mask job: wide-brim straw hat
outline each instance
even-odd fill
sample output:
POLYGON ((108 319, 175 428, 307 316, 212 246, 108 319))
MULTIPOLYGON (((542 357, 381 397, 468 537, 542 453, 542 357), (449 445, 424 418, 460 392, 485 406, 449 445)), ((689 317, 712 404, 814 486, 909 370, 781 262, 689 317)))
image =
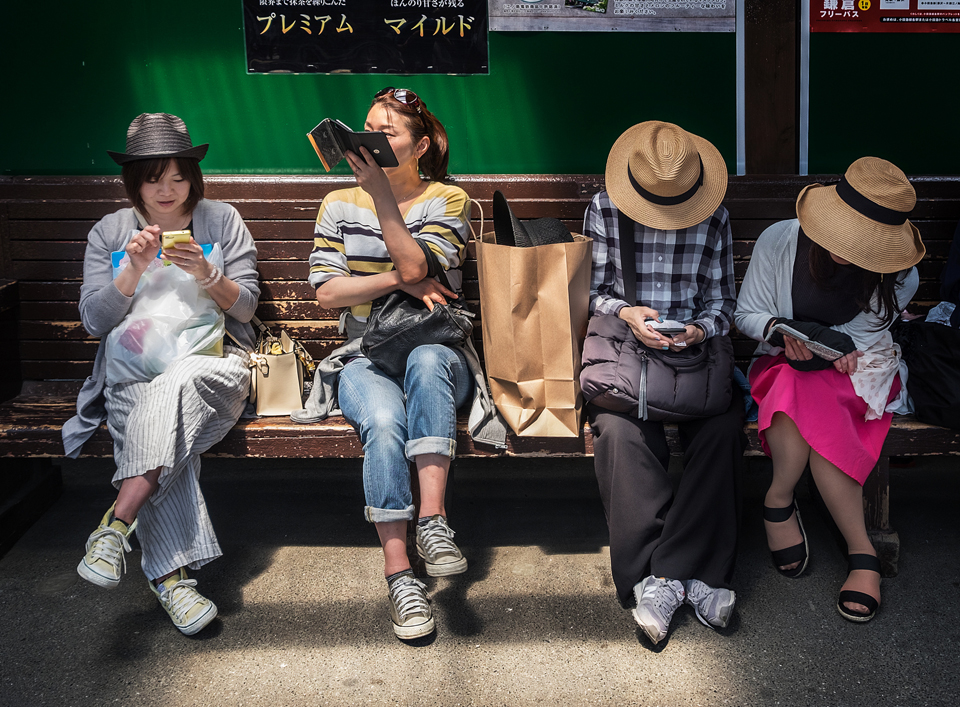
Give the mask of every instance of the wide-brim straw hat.
POLYGON ((208 150, 208 144, 194 146, 184 122, 177 116, 164 113, 143 114, 136 117, 128 127, 125 153, 107 151, 111 158, 120 165, 139 160, 169 158, 193 158, 201 161, 208 150))
POLYGON ((616 207, 633 220, 648 227, 664 230, 688 228, 701 223, 714 213, 724 198, 728 179, 726 164, 718 150, 707 140, 692 134, 673 124, 659 121, 648 121, 631 127, 620 136, 611 149, 606 166, 605 179, 607 192, 616 207))
POLYGON ((890 162, 876 157, 863 157, 852 163, 838 184, 829 186, 813 184, 804 188, 797 199, 796 210, 801 227, 809 238, 833 254, 871 272, 892 273, 911 267, 923 258, 925 250, 919 231, 907 218, 917 202, 915 191, 903 172, 890 162))

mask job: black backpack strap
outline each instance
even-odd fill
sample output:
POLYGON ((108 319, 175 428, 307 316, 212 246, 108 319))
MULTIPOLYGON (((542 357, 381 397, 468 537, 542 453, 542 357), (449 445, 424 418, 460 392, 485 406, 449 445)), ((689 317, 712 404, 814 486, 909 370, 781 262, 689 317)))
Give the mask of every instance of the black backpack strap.
POLYGON ((618 210, 618 217, 619 225, 618 236, 622 276, 624 288, 623 299, 631 306, 636 306, 637 301, 636 274, 635 231, 636 223, 625 214, 618 210))

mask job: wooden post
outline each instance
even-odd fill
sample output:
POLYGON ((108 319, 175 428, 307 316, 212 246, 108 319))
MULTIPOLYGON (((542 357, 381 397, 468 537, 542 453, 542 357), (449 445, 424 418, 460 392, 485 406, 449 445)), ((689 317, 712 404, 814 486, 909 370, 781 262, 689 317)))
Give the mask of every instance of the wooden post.
POLYGON ((798 167, 798 52, 799 2, 795 0, 745 0, 745 87, 746 173, 751 174, 796 174, 798 167))
POLYGON ((886 577, 895 577, 898 572, 899 548, 900 544, 898 533, 891 528, 889 514, 889 457, 883 454, 863 486, 863 500, 865 521, 868 534, 877 551, 881 564, 881 576, 886 577))
POLYGON ((17 395, 20 391, 22 381, 19 342, 19 318, 18 314, 19 300, 19 293, 17 280, 0 280, 0 326, 7 337, 0 352, 0 370, 4 371, 0 379, 0 401, 5 401, 17 395))

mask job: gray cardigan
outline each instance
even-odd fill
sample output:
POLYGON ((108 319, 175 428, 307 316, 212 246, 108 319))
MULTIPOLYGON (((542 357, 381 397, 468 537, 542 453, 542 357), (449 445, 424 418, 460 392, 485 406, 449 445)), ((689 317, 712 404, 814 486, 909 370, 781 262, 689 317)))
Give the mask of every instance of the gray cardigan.
MULTIPOLYGON (((240 285, 240 293, 236 302, 225 312, 227 329, 237 340, 251 350, 256 340, 250 322, 256 310, 259 294, 255 244, 239 213, 229 204, 204 199, 199 202, 193 212, 193 237, 200 244, 220 244, 224 260, 224 275, 240 285)), ((110 253, 123 249, 140 227, 132 208, 126 208, 106 216, 94 226, 89 235, 84 260, 84 273, 79 302, 81 320, 86 330, 93 336, 104 337, 125 318, 134 297, 126 297, 114 285, 110 253)), ((104 345, 101 337, 92 374, 85 382, 78 396, 77 415, 66 422, 63 428, 65 455, 70 458, 78 456, 84 443, 107 417, 102 395, 105 385, 104 345)))

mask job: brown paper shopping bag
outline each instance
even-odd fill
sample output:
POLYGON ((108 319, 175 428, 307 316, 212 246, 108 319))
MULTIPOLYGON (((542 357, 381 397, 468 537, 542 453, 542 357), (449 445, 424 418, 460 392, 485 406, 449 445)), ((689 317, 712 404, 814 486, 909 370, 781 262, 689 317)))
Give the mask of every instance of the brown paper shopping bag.
POLYGON ((572 243, 556 243, 531 247, 517 247, 496 244, 494 233, 487 233, 477 243, 477 249, 485 368, 496 407, 515 433, 521 436, 576 437, 581 434, 582 397, 579 385, 582 343, 586 332, 588 314, 592 239, 576 234, 572 243))

